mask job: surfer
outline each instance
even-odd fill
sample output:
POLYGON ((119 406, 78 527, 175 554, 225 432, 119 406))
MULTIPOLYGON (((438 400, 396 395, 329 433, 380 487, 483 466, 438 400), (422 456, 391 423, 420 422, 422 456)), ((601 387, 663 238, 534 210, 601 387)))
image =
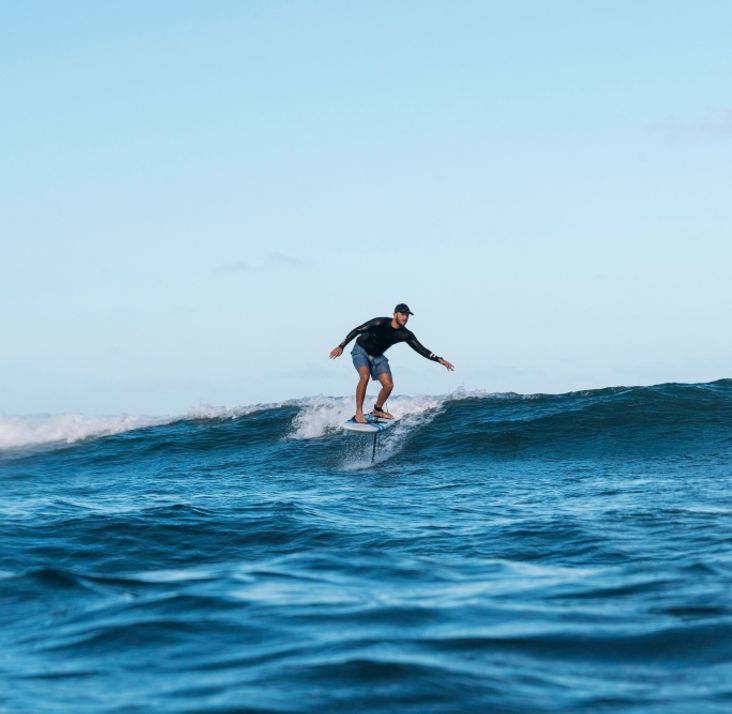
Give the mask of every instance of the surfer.
POLYGON ((454 370, 454 365, 426 349, 406 326, 412 312, 406 304, 400 303, 394 308, 393 317, 380 317, 374 318, 351 330, 343 341, 330 352, 330 358, 335 359, 341 355, 345 347, 354 337, 358 336, 351 353, 354 366, 359 374, 359 380, 356 390, 356 414, 353 420, 359 423, 367 423, 363 413, 363 405, 369 378, 380 382, 381 387, 372 412, 373 416, 383 419, 393 419, 393 415, 384 410, 384 405, 394 387, 389 362, 383 353, 391 346, 399 342, 405 342, 413 349, 427 359, 438 362, 450 371, 454 370))

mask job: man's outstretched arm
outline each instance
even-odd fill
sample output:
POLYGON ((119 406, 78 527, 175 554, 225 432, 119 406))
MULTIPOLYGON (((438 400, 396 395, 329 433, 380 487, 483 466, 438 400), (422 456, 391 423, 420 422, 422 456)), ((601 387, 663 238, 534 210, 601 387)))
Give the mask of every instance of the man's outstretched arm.
POLYGON ((383 318, 373 318, 350 331, 344 340, 335 348, 330 353, 330 358, 334 359, 338 357, 342 354, 343 350, 348 343, 358 335, 366 332, 373 327, 375 327, 383 318))
POLYGON ((407 341, 407 344, 418 353, 427 359, 438 362, 444 366, 450 371, 454 371, 454 365, 445 359, 434 354, 422 345, 413 334, 407 341))

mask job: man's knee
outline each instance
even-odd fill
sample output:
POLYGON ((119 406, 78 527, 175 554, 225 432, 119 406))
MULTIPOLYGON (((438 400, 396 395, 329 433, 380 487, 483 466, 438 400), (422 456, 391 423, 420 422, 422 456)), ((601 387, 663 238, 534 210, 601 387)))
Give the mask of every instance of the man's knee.
POLYGON ((381 381, 383 387, 387 389, 392 389, 393 387, 393 380, 391 376, 392 375, 386 374, 382 376, 381 381))

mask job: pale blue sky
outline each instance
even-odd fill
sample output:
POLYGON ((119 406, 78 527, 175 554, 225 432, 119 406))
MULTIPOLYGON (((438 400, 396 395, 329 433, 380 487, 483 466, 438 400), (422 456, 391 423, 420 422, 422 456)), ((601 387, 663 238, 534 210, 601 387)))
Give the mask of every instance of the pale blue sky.
POLYGON ((0 5, 0 232, 0 298, 5 307, 0 355, 0 412, 175 413, 201 403, 232 405, 353 391, 354 375, 348 355, 331 364, 326 355, 351 327, 406 300, 416 314, 409 325, 426 346, 457 364, 452 375, 400 345, 389 351, 397 392, 436 394, 458 388, 530 392, 674 381, 702 381, 729 376, 732 239, 732 48, 732 2, 273 2, 262 2, 25 2, 0 5))

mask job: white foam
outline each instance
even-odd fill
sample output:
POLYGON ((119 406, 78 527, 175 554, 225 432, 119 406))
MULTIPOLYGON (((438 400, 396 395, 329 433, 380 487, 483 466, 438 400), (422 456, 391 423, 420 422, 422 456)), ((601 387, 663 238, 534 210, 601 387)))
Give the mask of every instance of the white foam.
MULTIPOLYGON (((295 404, 299 402, 295 401, 293 402, 285 402, 271 403, 232 407, 219 406, 204 404, 193 407, 184 414, 175 418, 176 419, 233 419, 261 411, 271 409, 275 409, 290 404, 295 404)), ((171 421, 170 417, 167 421, 171 421)))
POLYGON ((343 422, 353 415, 353 398, 339 397, 328 397, 320 395, 302 401, 300 410, 294 418, 290 438, 297 439, 309 439, 318 438, 339 429, 343 422))
POLYGON ((235 418, 268 408, 276 408, 282 404, 270 404, 239 407, 220 407, 209 405, 203 405, 192 408, 185 414, 174 416, 117 415, 89 416, 73 413, 50 415, 0 416, 0 450, 57 443, 69 444, 86 439, 112 435, 152 426, 158 426, 185 419, 216 419, 235 418))
POLYGON ((79 414, 61 414, 59 415, 0 416, 0 449, 6 449, 50 443, 72 443, 86 438, 110 435, 169 422, 170 418, 122 415, 89 417, 79 414))
MULTIPOLYGON (((299 401, 300 410, 293 421, 293 427, 289 437, 295 439, 315 439, 340 430, 343 422, 354 415, 354 397, 327 397, 323 395, 299 401)), ((427 411, 438 408, 446 401, 446 397, 410 396, 405 395, 390 399, 387 404, 388 409, 396 418, 400 418, 408 414, 414 417, 427 411)))

